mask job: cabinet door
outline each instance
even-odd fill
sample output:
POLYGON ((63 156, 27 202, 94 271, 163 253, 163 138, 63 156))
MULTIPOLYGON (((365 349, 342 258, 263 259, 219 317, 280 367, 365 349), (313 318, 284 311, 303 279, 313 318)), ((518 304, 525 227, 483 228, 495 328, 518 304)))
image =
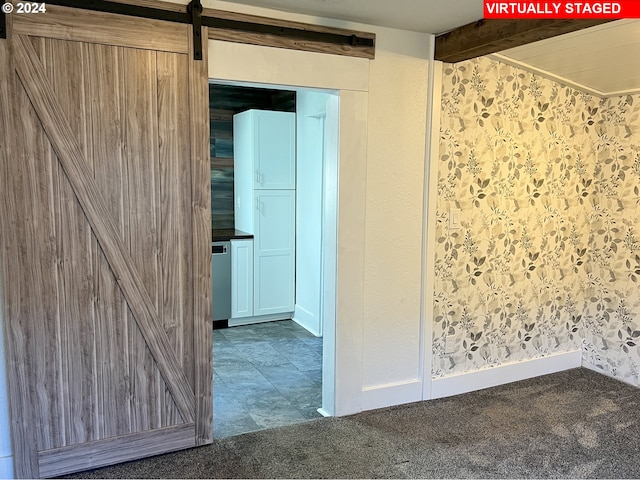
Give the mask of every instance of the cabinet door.
POLYGON ((254 148, 254 189, 295 189, 295 155, 296 147, 295 124, 295 113, 263 111, 255 111, 253 120, 254 148))
POLYGON ((295 190, 256 190, 255 195, 255 225, 256 229, 254 247, 254 316, 290 312, 294 311, 295 271, 295 190))
POLYGON ((241 318, 253 316, 253 278, 254 272, 253 265, 254 261, 253 246, 253 240, 231 240, 231 258, 232 262, 231 281, 231 318, 241 318))

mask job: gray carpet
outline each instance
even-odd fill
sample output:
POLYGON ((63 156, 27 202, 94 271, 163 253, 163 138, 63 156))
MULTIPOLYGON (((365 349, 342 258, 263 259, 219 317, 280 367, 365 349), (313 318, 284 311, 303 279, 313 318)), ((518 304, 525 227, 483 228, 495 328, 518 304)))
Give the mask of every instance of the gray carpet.
POLYGON ((640 478, 640 393, 638 389, 584 369, 576 369, 455 397, 377 410, 347 417, 313 420, 306 423, 216 440, 213 445, 78 474, 75 478, 407 478, 640 478))

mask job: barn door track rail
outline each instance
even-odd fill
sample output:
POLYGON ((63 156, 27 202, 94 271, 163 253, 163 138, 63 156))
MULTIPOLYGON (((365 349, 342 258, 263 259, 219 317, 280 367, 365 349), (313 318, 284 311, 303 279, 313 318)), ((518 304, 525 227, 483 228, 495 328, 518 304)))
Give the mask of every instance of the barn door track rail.
MULTIPOLYGON (((315 29, 303 24, 291 22, 287 25, 278 25, 268 21, 261 22, 259 17, 236 15, 211 16, 206 14, 200 0, 193 0, 188 4, 183 12, 104 0, 47 0, 46 4, 159 20, 193 25, 194 60, 202 60, 203 41, 201 27, 207 27, 221 31, 225 31, 232 35, 236 33, 244 37, 248 35, 263 36, 288 40, 295 44, 320 43, 336 47, 336 51, 326 52, 374 58, 371 52, 375 47, 375 35, 339 29, 315 29), (353 50, 364 49, 366 53, 354 54, 353 50)), ((5 13, 0 13, 0 38, 6 38, 7 34, 5 13)))

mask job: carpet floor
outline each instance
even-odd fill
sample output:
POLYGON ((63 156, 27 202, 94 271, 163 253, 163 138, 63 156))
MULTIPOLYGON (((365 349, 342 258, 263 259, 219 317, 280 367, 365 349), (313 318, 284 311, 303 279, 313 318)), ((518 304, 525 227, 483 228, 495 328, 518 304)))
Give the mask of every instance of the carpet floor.
POLYGON ((640 393, 638 389, 584 369, 577 369, 454 397, 376 410, 340 418, 324 418, 292 426, 262 431, 216 440, 212 445, 77 474, 71 478, 640 478, 640 393))

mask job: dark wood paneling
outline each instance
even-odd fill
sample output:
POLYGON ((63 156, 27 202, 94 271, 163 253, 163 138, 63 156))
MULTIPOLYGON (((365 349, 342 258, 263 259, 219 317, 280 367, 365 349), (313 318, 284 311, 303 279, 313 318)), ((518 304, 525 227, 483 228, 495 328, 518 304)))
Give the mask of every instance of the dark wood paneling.
POLYGON ((286 90, 228 85, 211 84, 209 87, 210 105, 212 110, 211 114, 211 118, 217 120, 228 119, 228 113, 232 115, 250 109, 273 110, 278 111, 295 112, 296 102, 296 94, 294 91, 286 90), (227 112, 222 112, 219 110, 226 110, 227 112))
POLYGON ((454 63, 516 47, 522 45, 602 24, 612 20, 501 20, 487 19, 472 23, 436 37, 435 59, 443 62, 454 63))
POLYGON ((209 88, 210 116, 211 193, 212 227, 217 229, 234 229, 234 181, 233 148, 233 115, 249 109, 269 110, 291 112, 296 112, 296 91, 227 85, 211 84, 209 88))

